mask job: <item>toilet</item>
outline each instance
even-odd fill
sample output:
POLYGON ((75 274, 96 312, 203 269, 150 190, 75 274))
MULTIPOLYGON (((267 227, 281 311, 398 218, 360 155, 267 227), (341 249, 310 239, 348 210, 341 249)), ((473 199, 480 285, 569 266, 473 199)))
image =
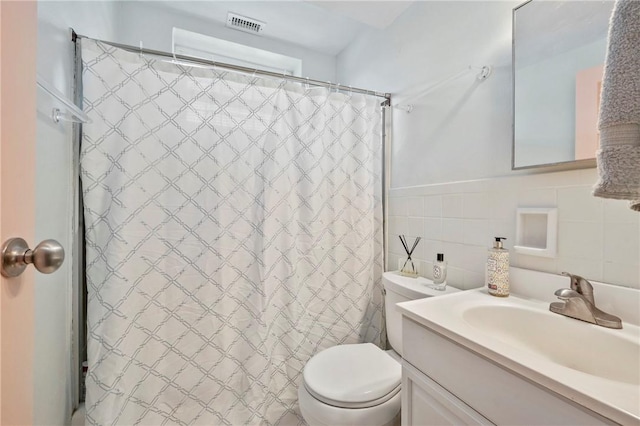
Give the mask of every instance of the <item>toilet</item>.
POLYGON ((299 404, 302 416, 309 425, 316 426, 366 425, 370 426, 399 425, 401 402, 401 359, 402 351, 401 314, 395 310, 395 305, 400 302, 453 293, 461 290, 448 286, 443 292, 426 287, 424 280, 401 276, 396 272, 384 272, 383 277, 383 284, 385 291, 385 314, 388 339, 393 349, 385 351, 370 343, 338 345, 321 351, 309 360, 303 369, 303 382, 298 389, 299 404))

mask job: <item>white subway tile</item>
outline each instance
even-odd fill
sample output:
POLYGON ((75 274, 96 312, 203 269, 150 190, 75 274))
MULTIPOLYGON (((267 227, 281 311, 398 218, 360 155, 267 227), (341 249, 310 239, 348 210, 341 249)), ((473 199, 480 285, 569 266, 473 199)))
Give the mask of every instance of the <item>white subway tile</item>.
POLYGON ((442 195, 436 195, 434 196, 428 196, 424 197, 424 217, 442 217, 442 195))
POLYGON ((484 273, 475 272, 475 271, 464 270, 464 289, 467 290, 471 289, 484 287, 485 283, 485 277, 484 273))
POLYGON ((399 256, 395 254, 391 253, 387 255, 387 271, 393 271, 397 270, 397 267, 399 256))
POLYGON ((484 195, 488 198, 489 208, 488 218, 493 219, 512 219, 516 217, 516 210, 518 206, 518 194, 514 191, 494 191, 484 195))
MULTIPOLYGON (((558 273, 566 272, 574 274, 580 275, 590 280, 599 281, 603 281, 603 262, 580 259, 568 258, 559 258, 557 270, 558 273)), ((567 278, 567 287, 569 287, 569 281, 567 278)))
POLYGON ((406 235, 413 237, 423 237, 424 227, 424 219, 421 217, 407 217, 407 224, 406 235))
POLYGON ((591 187, 585 186, 575 186, 577 187, 558 188, 557 195, 558 217, 560 221, 602 221, 603 217, 603 203, 602 198, 598 198, 591 195, 591 187))
POLYGON ((390 252, 398 255, 399 256, 405 256, 405 251, 401 242, 399 239, 398 235, 390 235, 389 238, 388 242, 389 246, 389 250, 390 252))
POLYGON ((604 221, 607 223, 613 222, 624 223, 640 223, 640 214, 634 211, 629 208, 629 201, 625 200, 607 199, 603 199, 604 209, 604 221))
POLYGON ((433 262, 429 261, 421 261, 420 264, 420 276, 422 276, 429 279, 433 279, 433 262))
POLYGON ((442 241, 428 240, 421 241, 422 244, 424 241, 424 253, 425 259, 429 261, 433 261, 436 257, 437 253, 444 253, 444 244, 442 241))
POLYGON ((424 230, 423 234, 424 238, 431 240, 442 240, 442 219, 438 217, 426 217, 424 220, 424 230))
POLYGON ((442 221, 442 241, 461 243, 464 241, 463 234, 463 219, 456 219, 444 218, 442 221))
POLYGON ((463 198, 462 194, 455 194, 453 195, 442 195, 442 218, 463 218, 463 198))
POLYGON ((519 193, 518 207, 556 207, 557 199, 556 189, 528 189, 519 193))
POLYGON ((455 182, 407 188, 395 188, 390 191, 389 206, 389 257, 404 255, 397 234, 419 235, 425 238, 416 252, 421 257, 420 268, 432 262, 438 252, 444 253, 460 276, 460 285, 465 288, 473 282, 473 274, 484 274, 484 263, 486 250, 492 243, 492 236, 506 236, 505 248, 513 248, 515 233, 515 211, 517 207, 559 207, 558 259, 552 259, 520 255, 511 251, 512 265, 532 269, 555 273, 567 270, 595 279, 599 276, 606 282, 640 288, 640 215, 630 210, 627 201, 600 199, 591 196, 591 187, 597 178, 595 169, 515 176, 464 182, 455 182), (487 234, 483 237, 484 225, 481 220, 485 218, 487 234), (424 216, 422 231, 417 230, 424 216))
POLYGON ((484 273, 486 268, 486 264, 488 253, 488 248, 479 246, 465 245, 463 249, 463 266, 466 270, 473 271, 479 273, 484 273))
POLYGON ((489 222, 488 220, 476 219, 465 219, 463 222, 463 242, 466 244, 482 246, 490 243, 489 222))
POLYGON ((515 220, 516 219, 512 218, 507 220, 493 220, 489 221, 489 232, 490 236, 489 241, 487 241, 485 245, 488 247, 493 244, 494 237, 503 237, 507 239, 503 243, 505 248, 511 248, 515 245, 516 225, 515 220))
POLYGON ((636 265, 640 262, 640 239, 633 237, 638 235, 640 226, 637 222, 635 223, 605 223, 604 228, 604 261, 636 265))
POLYGON ((557 273, 557 260, 554 258, 546 258, 533 256, 523 255, 511 252, 510 257, 510 265, 526 269, 538 270, 539 271, 553 273, 557 273))
POLYGON ((389 198, 388 203, 388 212, 389 216, 407 216, 407 197, 392 197, 394 198, 389 198))
POLYGON ((448 262, 449 266, 460 268, 465 268, 465 248, 463 244, 445 242, 442 253, 444 254, 444 259, 448 262))
POLYGON ((418 217, 424 217, 424 208, 423 201, 424 203, 423 197, 412 197, 407 199, 407 215, 411 217, 411 216, 418 217))
POLYGON ((449 266, 447 273, 447 284, 456 288, 464 290, 465 289, 464 284, 464 269, 460 268, 454 267, 449 266))
POLYGON ((609 262, 604 262, 604 277, 603 281, 606 283, 625 286, 640 289, 640 268, 636 265, 632 265, 609 262))
POLYGON ((527 176, 523 176, 522 184, 522 188, 553 188, 571 186, 581 185, 585 184, 584 178, 578 170, 572 170, 570 171, 566 171, 550 173, 544 173, 527 176))
POLYGON ((406 234, 408 232, 407 221, 408 220, 406 216, 390 216, 388 219, 389 224, 388 233, 389 239, 393 238, 397 239, 399 235, 406 234))
POLYGON ((566 222, 560 221, 558 232, 558 257, 583 259, 597 261, 602 261, 604 252, 603 247, 604 243, 603 226, 602 222, 566 222))
POLYGON ((464 218, 479 219, 487 219, 491 217, 489 199, 487 191, 482 193, 468 193, 463 195, 463 214, 464 218))

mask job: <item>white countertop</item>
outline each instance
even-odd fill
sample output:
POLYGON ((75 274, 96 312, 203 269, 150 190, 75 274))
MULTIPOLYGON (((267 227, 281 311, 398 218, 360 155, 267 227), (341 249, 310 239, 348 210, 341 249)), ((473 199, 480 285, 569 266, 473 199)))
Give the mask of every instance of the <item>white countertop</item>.
MULTIPOLYGON (((549 301, 536 300, 528 296, 511 295, 507 298, 492 297, 483 288, 434 298, 423 299, 397 304, 398 309, 405 316, 511 371, 528 379, 605 417, 622 424, 640 424, 640 360, 634 350, 636 344, 640 345, 640 328, 636 325, 624 322, 622 330, 609 329, 548 312, 549 301), (596 363, 604 357, 606 373, 598 375, 586 373, 584 368, 572 368, 571 359, 579 358, 581 354, 597 356, 596 363), (469 313, 482 311, 501 321, 503 317, 507 328, 512 327, 510 336, 482 325, 469 313), (535 321, 510 322, 509 312, 525 312, 523 318, 527 319, 530 314, 535 321), (623 354, 610 353, 609 342, 621 342, 623 347, 632 349, 623 354), (562 351, 563 346, 572 355, 563 360, 544 351, 550 348, 550 353, 562 351), (512 330, 520 324, 524 326, 521 336, 512 330), (590 340, 589 335, 600 343, 596 349, 590 340), (638 375, 639 377, 626 377, 626 371, 632 371, 631 376, 638 375), (536 342, 528 342, 528 333, 536 342), (598 352, 605 354, 602 358, 598 352)), ((638 293, 632 293, 635 298, 638 293)))

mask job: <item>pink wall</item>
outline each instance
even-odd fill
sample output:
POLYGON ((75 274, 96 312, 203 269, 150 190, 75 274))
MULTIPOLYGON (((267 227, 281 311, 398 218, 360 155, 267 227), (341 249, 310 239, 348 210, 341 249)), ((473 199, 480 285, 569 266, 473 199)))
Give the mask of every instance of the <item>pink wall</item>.
POLYGON ((603 75, 603 65, 594 67, 583 70, 576 74, 576 118, 575 141, 575 160, 595 158, 595 153, 599 146, 599 134, 597 129, 601 87, 603 75))
MULTIPOLYGON (((1 1, 0 6, 0 79, 1 83, 0 138, 0 173, 1 241, 17 236, 24 238, 30 245, 34 244, 35 212, 35 197, 36 73, 37 3, 33 1, 1 1)), ((31 266, 21 277, 9 279, 2 278, 0 282, 1 391, 0 422, 4 425, 31 424, 33 419, 33 394, 34 300, 34 270, 31 266)))

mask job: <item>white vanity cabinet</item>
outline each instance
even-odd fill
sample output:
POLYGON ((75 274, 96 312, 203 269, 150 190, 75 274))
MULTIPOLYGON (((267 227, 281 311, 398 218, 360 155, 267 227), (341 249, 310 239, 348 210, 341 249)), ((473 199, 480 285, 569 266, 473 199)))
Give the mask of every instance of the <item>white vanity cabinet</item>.
POLYGON ((403 348, 402 425, 485 425, 489 424, 508 425, 598 425, 615 423, 493 362, 471 350, 404 316, 403 321, 403 348))
POLYGON ((462 401, 432 380, 407 362, 403 360, 402 371, 402 426, 419 425, 491 425, 492 423, 468 406, 462 401))

